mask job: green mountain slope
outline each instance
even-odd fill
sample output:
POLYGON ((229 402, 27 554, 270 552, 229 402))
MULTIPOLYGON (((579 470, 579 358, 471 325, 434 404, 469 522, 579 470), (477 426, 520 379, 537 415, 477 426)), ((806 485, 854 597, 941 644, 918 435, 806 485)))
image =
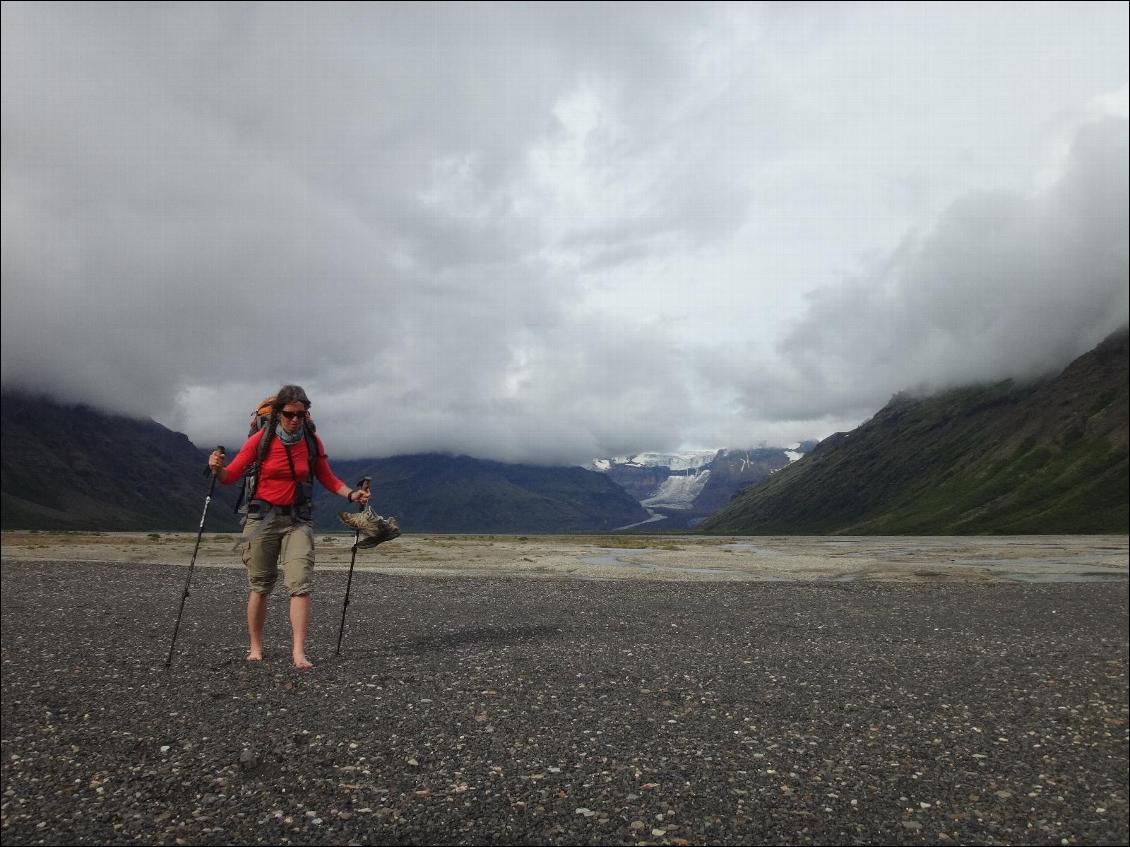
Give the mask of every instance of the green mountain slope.
POLYGON ((1009 382, 952 390, 923 400, 900 395, 857 430, 829 437, 805 458, 737 497, 701 526, 704 532, 747 534, 905 534, 1124 533, 1130 530, 1130 481, 1127 458, 1128 358, 1127 332, 1123 329, 1071 364, 1057 377, 1026 386, 1009 382))

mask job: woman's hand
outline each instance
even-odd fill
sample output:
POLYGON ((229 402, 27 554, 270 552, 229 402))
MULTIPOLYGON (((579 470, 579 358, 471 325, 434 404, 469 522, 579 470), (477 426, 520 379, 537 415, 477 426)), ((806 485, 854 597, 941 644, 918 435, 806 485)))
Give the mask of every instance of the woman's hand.
POLYGON ((208 465, 213 474, 218 476, 223 468, 224 453, 218 450, 214 450, 210 455, 208 462, 208 465))
POLYGON ((353 490, 349 495, 350 502, 355 502, 363 505, 367 505, 370 498, 370 491, 364 488, 359 488, 353 490))

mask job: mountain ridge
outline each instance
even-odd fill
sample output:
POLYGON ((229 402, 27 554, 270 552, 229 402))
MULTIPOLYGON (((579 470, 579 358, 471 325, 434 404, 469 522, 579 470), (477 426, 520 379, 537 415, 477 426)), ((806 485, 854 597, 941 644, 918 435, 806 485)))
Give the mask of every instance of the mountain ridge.
MULTIPOLYGON (((5 388, 0 396, 0 428, 4 432, 0 454, 0 524, 5 528, 84 530, 181 530, 197 528, 209 486, 205 477, 206 453, 194 446, 188 438, 153 421, 106 413, 81 404, 63 404, 42 395, 5 388)), ((218 532, 239 529, 232 507, 238 493, 217 484, 208 513, 208 527, 218 532)))
POLYGON ((736 498, 702 525, 703 532, 729 534, 926 534, 1125 532, 1130 528, 1127 462, 1127 331, 1124 327, 1053 377, 1022 384, 1009 381, 957 388, 924 398, 899 393, 872 418, 850 433, 837 433, 819 443, 807 457, 736 498))
MULTIPOLYGON (((798 461, 788 448, 707 453, 665 466, 659 453, 620 468, 612 462, 601 472, 581 468, 517 465, 439 453, 333 462, 334 472, 351 484, 364 474, 374 478, 375 510, 400 517, 407 532, 560 532, 686 530, 700 520, 703 532, 745 534, 910 534, 1127 532, 1129 522, 1127 461, 1128 333, 1125 327, 1051 377, 1020 385, 1011 381, 957 388, 928 397, 898 394, 858 429, 825 438, 798 461)), ((138 420, 11 389, 2 390, 2 524, 4 528, 98 530, 196 530, 207 484, 202 472, 207 451, 152 420, 138 420)), ((238 528, 232 508, 239 486, 217 486, 206 525, 217 532, 238 528)), ((315 520, 320 529, 335 529, 343 501, 317 488, 315 520)))
POLYGON ((803 455, 799 450, 808 451, 816 442, 802 442, 787 447, 729 448, 707 451, 689 451, 680 453, 644 452, 623 456, 593 459, 587 466, 605 474, 623 488, 649 512, 648 519, 619 529, 635 532, 651 532, 692 529, 732 499, 739 491, 766 479, 803 455))
MULTIPOLYGON (((68 404, 25 391, 4 389, 0 398, 0 428, 4 432, 0 457, 0 526, 6 529, 44 529, 102 531, 197 530, 209 483, 204 473, 209 450, 196 447, 187 437, 155 422, 106 413, 81 404, 68 404)), ((366 474, 374 479, 374 509, 400 517, 405 532, 601 532, 647 517, 646 511, 618 486, 600 474, 577 467, 517 465, 443 454, 421 454, 383 459, 330 460, 335 473, 350 484, 366 474)), ((241 485, 216 485, 205 528, 214 532, 240 529, 234 507, 241 485)), ((322 531, 342 528, 335 515, 347 507, 346 502, 315 485, 315 526, 322 531)))
MULTIPOLYGON (((466 533, 549 532, 607 532, 619 525, 646 517, 646 511, 618 486, 598 473, 579 467, 514 464, 450 454, 426 453, 375 459, 341 460, 333 462, 334 471, 351 486, 364 476, 372 477, 374 510, 399 517, 405 531, 466 533)), ((323 490, 315 496, 316 512, 343 511, 343 501, 323 490)))

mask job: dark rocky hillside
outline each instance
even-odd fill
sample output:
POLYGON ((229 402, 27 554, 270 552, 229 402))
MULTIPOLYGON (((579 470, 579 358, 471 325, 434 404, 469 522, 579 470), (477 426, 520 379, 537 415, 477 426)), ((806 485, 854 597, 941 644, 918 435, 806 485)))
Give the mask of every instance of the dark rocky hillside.
MULTIPOLYGON (((5 390, 0 401, 0 426, 3 434, 0 455, 0 491, 3 528, 78 530, 197 530, 209 482, 203 474, 209 452, 197 448, 184 436, 156 423, 108 414, 83 406, 68 405, 20 392, 5 390)), ((219 532, 239 528, 232 507, 234 491, 216 486, 216 500, 210 505, 206 527, 219 532)))
MULTIPOLYGON (((208 449, 195 447, 188 438, 155 422, 131 419, 6 389, 2 399, 2 524, 3 528, 74 530, 197 530, 209 480, 203 475, 208 449)), ((604 531, 648 517, 646 511, 621 488, 602 475, 576 467, 532 467, 437 454, 332 462, 336 474, 352 485, 363 474, 374 477, 375 509, 399 516, 406 532, 545 532, 604 531)), ((240 486, 219 486, 207 516, 206 530, 227 531, 239 529, 233 507, 240 486)), ((348 505, 317 487, 315 523, 320 530, 343 529, 335 514, 348 505)), ((245 435, 234 421, 229 456, 233 456, 245 435)))
MULTIPOLYGON (((379 512, 398 516, 405 531, 448 532, 545 532, 604 531, 647 518, 647 513, 629 494, 604 475, 578 467, 547 467, 509 464, 458 456, 423 454, 375 460, 334 461, 334 471, 352 486, 364 475, 373 477, 374 509, 379 512)), ((316 499, 320 523, 327 522, 329 515, 346 508, 343 500, 323 492, 316 499)))
MULTIPOLYGON (((722 450, 711 465, 711 476, 694 503, 695 512, 703 517, 711 515, 729 503, 737 492, 759 483, 788 466, 788 458, 780 447, 743 450, 722 450)), ((814 442, 804 442, 798 448, 803 454, 816 447, 814 442)))
POLYGON ((1130 527, 1130 480, 1128 476, 1128 337, 1125 328, 1071 364, 1058 376, 1022 386, 1010 381, 953 390, 922 399, 899 395, 860 428, 824 439, 811 454, 742 494, 704 524, 702 530, 715 533, 816 534, 1126 533, 1130 527))

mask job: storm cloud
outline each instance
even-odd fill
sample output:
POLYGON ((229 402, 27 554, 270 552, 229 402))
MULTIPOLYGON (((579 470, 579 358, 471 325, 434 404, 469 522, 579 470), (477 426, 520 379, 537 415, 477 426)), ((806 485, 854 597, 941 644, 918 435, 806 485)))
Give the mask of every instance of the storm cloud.
POLYGON ((1103 118, 1081 127, 1063 163, 1064 172, 1054 184, 1028 195, 1004 191, 971 193, 954 202, 927 233, 910 233, 895 251, 860 275, 812 293, 807 313, 780 341, 772 368, 752 369, 740 357, 728 364, 748 412, 770 418, 811 418, 831 408, 866 413, 900 390, 924 394, 959 385, 1011 378, 1022 381, 1052 374, 1127 323, 1130 306, 1128 283, 1130 154, 1126 120, 1103 118))
POLYGON ((1123 4, 1024 7, 625 5, 5 4, 3 8, 3 382, 158 420, 203 444, 237 441, 251 406, 284 381, 304 384, 335 456, 442 450, 510 460, 561 462, 642 450, 786 443, 858 424, 894 392, 1055 370, 1127 319, 1127 13, 1123 4))

